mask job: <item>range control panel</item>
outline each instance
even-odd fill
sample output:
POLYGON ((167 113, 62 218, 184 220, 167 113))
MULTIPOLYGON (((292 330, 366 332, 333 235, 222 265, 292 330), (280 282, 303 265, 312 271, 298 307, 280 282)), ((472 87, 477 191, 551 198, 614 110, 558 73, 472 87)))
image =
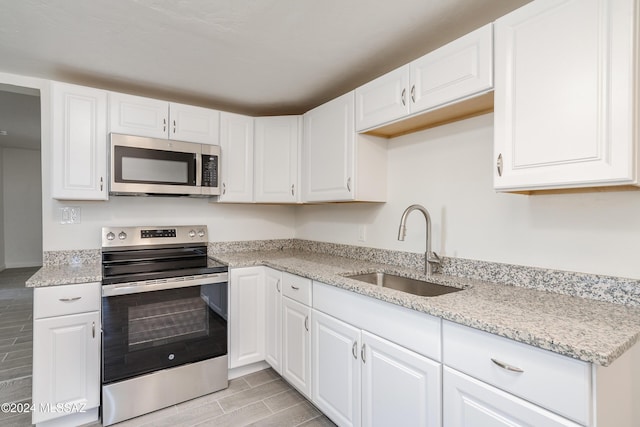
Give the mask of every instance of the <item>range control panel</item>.
POLYGON ((208 244, 208 234, 206 225, 195 225, 191 226, 166 226, 158 227, 146 226, 124 227, 102 227, 102 248, 157 245, 198 243, 203 244, 208 244))

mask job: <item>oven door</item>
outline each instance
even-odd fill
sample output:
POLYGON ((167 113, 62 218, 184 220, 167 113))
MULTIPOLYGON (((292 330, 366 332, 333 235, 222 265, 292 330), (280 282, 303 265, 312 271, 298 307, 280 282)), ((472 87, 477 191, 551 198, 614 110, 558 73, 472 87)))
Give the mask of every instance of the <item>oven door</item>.
POLYGON ((200 144, 116 134, 111 134, 110 160, 111 168, 110 193, 115 194, 177 194, 194 195, 201 194, 202 164, 200 144))
POLYGON ((102 297, 103 353, 103 385, 164 369, 213 358, 227 354, 227 283, 226 282, 102 297))

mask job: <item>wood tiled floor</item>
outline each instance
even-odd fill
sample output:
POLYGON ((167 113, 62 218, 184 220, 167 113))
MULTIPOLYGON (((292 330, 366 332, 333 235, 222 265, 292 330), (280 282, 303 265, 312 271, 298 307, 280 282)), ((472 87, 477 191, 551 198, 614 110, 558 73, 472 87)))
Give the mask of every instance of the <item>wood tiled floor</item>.
MULTIPOLYGON (((227 426, 231 427, 248 426, 272 426, 276 427, 299 426, 311 427, 318 426, 335 426, 332 422, 322 414, 301 395, 293 389, 272 370, 268 369, 230 381, 229 388, 149 414, 116 424, 116 427, 164 426, 170 427, 209 426, 227 426)), ((24 287, 24 281, 38 269, 10 269, 0 272, 0 402, 31 402, 33 290, 24 287)), ((14 427, 30 426, 31 414, 11 415, 0 412, 0 427, 14 427)), ((86 427, 100 427, 99 422, 86 427)))

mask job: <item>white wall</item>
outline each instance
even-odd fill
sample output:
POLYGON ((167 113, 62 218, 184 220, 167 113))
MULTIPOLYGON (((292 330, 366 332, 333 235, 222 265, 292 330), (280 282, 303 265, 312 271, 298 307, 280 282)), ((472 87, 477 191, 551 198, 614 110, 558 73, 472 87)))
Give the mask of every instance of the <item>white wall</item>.
POLYGON ((409 217, 406 241, 396 240, 400 218, 406 207, 414 203, 422 204, 430 211, 433 224, 433 250, 446 256, 636 278, 640 278, 640 263, 638 259, 640 240, 640 191, 529 196, 496 193, 492 188, 494 158, 492 150, 493 128, 493 114, 482 116, 389 140, 388 202, 384 204, 340 204, 300 207, 297 216, 296 237, 307 239, 424 253, 425 243, 424 218, 416 211, 409 217), (358 226, 366 224, 367 242, 358 242, 358 226))
POLYGON ((2 158, 4 244, 3 244, 5 263, 7 268, 38 266, 42 264, 42 215, 40 151, 14 148, 4 148, 2 158))

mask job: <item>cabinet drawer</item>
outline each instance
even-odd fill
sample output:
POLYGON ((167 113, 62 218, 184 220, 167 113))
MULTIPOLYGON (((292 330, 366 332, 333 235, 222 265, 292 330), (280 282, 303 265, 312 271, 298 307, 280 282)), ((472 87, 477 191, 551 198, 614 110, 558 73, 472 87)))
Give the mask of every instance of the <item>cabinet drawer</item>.
POLYGON ((283 273, 282 284, 283 282, 283 294, 288 297, 301 303, 310 306, 312 302, 312 280, 288 273, 283 273))
POLYGON ((101 283, 97 283, 80 284, 57 286, 38 288, 34 288, 34 319, 73 314, 100 310, 101 302, 101 283))
POLYGON ((584 362, 471 328, 445 321, 443 325, 443 360, 444 364, 485 382, 585 425, 590 425, 591 364, 584 362))

